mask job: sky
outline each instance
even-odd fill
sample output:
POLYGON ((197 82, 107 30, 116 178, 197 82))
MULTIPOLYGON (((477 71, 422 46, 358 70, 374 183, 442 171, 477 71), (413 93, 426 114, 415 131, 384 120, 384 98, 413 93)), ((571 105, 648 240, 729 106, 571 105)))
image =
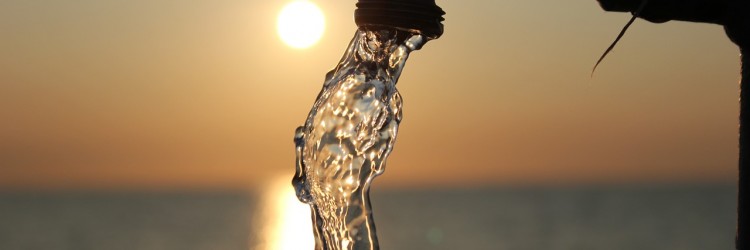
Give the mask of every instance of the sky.
MULTIPOLYGON (((354 0, 315 0, 327 19, 322 40, 308 49, 294 49, 282 43, 276 32, 276 16, 287 1, 227 0, 206 1, 138 0, 25 1, 9 0, 0 3, 0 190, 53 189, 259 189, 270 179, 294 173, 293 131, 302 124, 321 86, 325 73, 334 67, 356 29, 353 19, 354 0)), ((639 19, 591 78, 592 66, 631 15, 603 12, 595 1, 436 0, 445 11, 445 35, 412 54, 397 86, 404 99, 404 118, 385 174, 377 178, 373 186, 387 188, 428 188, 524 185, 573 185, 651 183, 733 183, 736 179, 739 51, 716 25, 675 22, 655 25, 639 19)))

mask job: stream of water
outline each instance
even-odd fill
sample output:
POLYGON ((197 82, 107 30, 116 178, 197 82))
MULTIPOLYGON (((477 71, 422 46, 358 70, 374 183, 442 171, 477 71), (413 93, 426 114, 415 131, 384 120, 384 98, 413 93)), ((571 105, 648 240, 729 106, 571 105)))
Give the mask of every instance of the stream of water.
POLYGON ((317 249, 341 249, 352 250, 379 249, 369 196, 369 190, 372 180, 384 171, 386 160, 393 148, 402 114, 402 99, 395 86, 410 52, 419 49, 426 41, 422 35, 408 31, 396 29, 359 28, 340 62, 326 77, 324 84, 303 126, 297 128, 294 139, 296 148, 296 173, 292 182, 299 200, 311 206, 317 249))

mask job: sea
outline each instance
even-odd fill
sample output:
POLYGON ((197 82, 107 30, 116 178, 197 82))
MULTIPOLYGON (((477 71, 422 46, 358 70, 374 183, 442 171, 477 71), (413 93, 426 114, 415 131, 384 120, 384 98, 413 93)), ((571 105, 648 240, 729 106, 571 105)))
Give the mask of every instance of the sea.
MULTIPOLYGON (((736 215, 736 190, 734 185, 715 184, 687 185, 637 185, 566 187, 504 187, 461 189, 373 189, 371 197, 381 249, 390 250, 436 249, 549 250, 579 250, 596 249, 619 250, 733 250, 736 215)), ((259 195, 236 191, 179 191, 157 192, 90 191, 39 192, 0 192, 0 249, 5 250, 238 250, 256 249, 263 232, 256 227, 259 221, 269 221, 261 211, 264 205, 259 195)))

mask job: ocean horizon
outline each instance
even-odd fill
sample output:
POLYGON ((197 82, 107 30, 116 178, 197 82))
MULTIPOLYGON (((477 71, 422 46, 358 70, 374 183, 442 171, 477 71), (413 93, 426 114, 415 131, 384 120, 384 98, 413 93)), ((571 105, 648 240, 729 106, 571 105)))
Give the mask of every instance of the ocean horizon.
MULTIPOLYGON (((664 250, 733 249, 736 214, 736 192, 734 184, 685 184, 681 185, 608 185, 577 187, 502 187, 463 189, 374 189, 371 195, 378 237, 382 249, 521 249, 615 249, 664 250)), ((257 225, 269 219, 260 212, 265 205, 260 195, 238 191, 216 192, 190 191, 159 192, 87 191, 29 192, 0 192, 0 249, 9 250, 44 249, 108 250, 127 249, 151 250, 162 249, 215 249, 236 250, 258 249, 264 233, 257 225)))

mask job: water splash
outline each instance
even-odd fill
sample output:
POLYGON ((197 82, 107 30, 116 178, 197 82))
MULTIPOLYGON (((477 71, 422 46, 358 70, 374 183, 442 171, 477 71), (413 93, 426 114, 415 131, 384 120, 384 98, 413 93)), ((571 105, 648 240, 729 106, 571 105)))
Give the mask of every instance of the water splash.
POLYGON ((379 249, 369 198, 369 187, 374 178, 383 173, 386 160, 392 150, 402 116, 402 99, 395 86, 410 52, 420 48, 427 40, 419 33, 397 29, 381 29, 362 27, 356 33, 344 55, 336 68, 327 74, 323 88, 316 100, 303 126, 297 128, 294 139, 296 150, 296 173, 292 181, 299 200, 311 206, 317 249, 345 249, 350 250, 379 249))

